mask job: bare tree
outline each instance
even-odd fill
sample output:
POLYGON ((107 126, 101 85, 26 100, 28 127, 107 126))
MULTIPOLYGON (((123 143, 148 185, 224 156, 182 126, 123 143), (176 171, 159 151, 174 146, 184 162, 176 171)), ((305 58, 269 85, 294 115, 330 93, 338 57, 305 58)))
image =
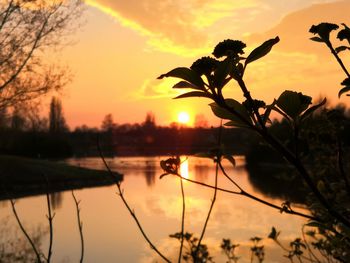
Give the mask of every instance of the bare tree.
POLYGON ((67 37, 79 25, 75 22, 80 15, 82 9, 81 0, 0 0, 0 108, 6 106, 10 106, 20 102, 36 98, 52 90, 59 89, 68 82, 70 78, 67 74, 66 70, 45 61, 45 57, 49 48, 57 48, 68 43, 67 37))

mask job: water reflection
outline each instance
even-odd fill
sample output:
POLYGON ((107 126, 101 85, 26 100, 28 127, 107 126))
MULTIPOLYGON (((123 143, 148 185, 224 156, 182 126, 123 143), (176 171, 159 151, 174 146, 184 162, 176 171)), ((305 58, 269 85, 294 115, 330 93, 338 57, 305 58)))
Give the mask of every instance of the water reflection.
MULTIPOLYGON (((32 262, 36 262, 36 256, 32 248, 22 232, 19 230, 18 226, 10 224, 10 218, 5 216, 0 222, 0 262, 6 263, 8 262, 15 263, 32 262)), ((43 239, 46 235, 48 231, 44 230, 43 226, 38 226, 34 228, 27 229, 29 235, 34 243, 36 248, 40 249, 43 239)))
POLYGON ((147 160, 145 160, 145 166, 144 173, 146 180, 147 185, 148 187, 152 187, 155 183, 156 179, 156 169, 153 161, 147 160))
POLYGON ((189 179, 189 162, 187 157, 181 157, 180 160, 181 160, 180 171, 180 175, 185 178, 188 179, 189 179))
MULTIPOLYGON (((108 159, 111 168, 124 174, 124 180, 122 185, 126 198, 154 243, 169 257, 178 255, 178 244, 169 238, 168 235, 179 231, 181 224, 181 199, 179 179, 173 176, 168 176, 161 180, 157 179, 162 172, 159 166, 160 157, 145 158, 141 157, 108 159)), ((81 201, 82 220, 84 225, 84 235, 86 243, 86 262, 103 262, 107 263, 116 261, 121 262, 161 262, 149 248, 143 239, 122 203, 115 193, 115 187, 104 187, 79 190, 76 191, 77 198, 81 201)), ((250 262, 245 260, 244 247, 249 251, 249 238, 257 235, 262 237, 267 235, 272 225, 283 230, 283 235, 290 239, 297 237, 300 227, 304 220, 283 214, 245 198, 219 192, 203 243, 207 244, 216 262, 224 262, 219 246, 222 238, 230 238, 241 245, 239 255, 243 255, 241 263, 250 262)), ((72 262, 78 262, 80 249, 79 236, 76 223, 75 209, 70 192, 64 192, 52 197, 52 205, 55 209, 54 228, 55 229, 53 262, 60 262, 67 257, 72 262)), ((202 229, 212 198, 212 190, 190 183, 185 183, 186 201, 186 231, 193 233, 198 236, 202 229)), ((21 214, 24 222, 32 229, 38 224, 47 227, 45 195, 40 197, 26 198, 18 202, 18 210, 21 214)), ((209 159, 190 158, 184 161, 181 170, 182 175, 212 184, 215 177, 215 164, 209 159)), ((243 168, 244 160, 237 159, 238 167, 234 168, 226 163, 227 171, 246 191, 258 195, 249 182, 247 174, 243 168)), ((87 167, 103 169, 103 164, 99 158, 88 158, 86 159, 70 159, 69 163, 87 167)), ((276 256, 273 248, 267 252, 266 262, 285 262, 280 254, 276 256)), ((12 214, 10 207, 0 207, 0 219, 12 214)), ((232 184, 220 175, 220 187, 228 189, 232 189, 232 184)), ((274 202, 280 204, 282 200, 270 200, 274 202)), ((15 234, 9 234, 12 238, 16 238, 15 234)))
POLYGON ((51 193, 50 196, 50 203, 53 209, 57 209, 61 208, 63 201, 63 193, 61 192, 54 192, 56 193, 51 193))

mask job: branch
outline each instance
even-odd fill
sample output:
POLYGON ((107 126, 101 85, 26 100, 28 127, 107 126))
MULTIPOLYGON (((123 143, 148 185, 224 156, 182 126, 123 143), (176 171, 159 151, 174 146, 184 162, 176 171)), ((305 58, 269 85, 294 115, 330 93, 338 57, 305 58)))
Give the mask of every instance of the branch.
POLYGON ((82 231, 83 226, 82 222, 80 218, 80 206, 79 208, 80 201, 77 200, 75 196, 74 192, 72 189, 71 193, 75 203, 77 216, 78 226, 80 236, 81 246, 81 254, 80 261, 78 262, 82 263, 84 258, 84 244, 83 229, 82 231))
POLYGON ((322 220, 316 217, 298 212, 293 210, 284 210, 284 207, 276 205, 275 205, 264 200, 258 198, 252 195, 245 192, 243 193, 240 191, 234 191, 218 187, 213 186, 208 184, 193 180, 182 177, 178 174, 174 174, 174 175, 182 178, 183 180, 196 184, 209 188, 213 189, 217 189, 219 191, 231 194, 237 195, 241 195, 259 202, 269 206, 270 207, 276 209, 276 210, 285 212, 285 213, 299 216, 322 223, 322 220))
POLYGON ((23 226, 19 217, 16 210, 15 205, 15 201, 12 200, 14 199, 10 199, 11 207, 12 205, 12 210, 16 219, 17 222, 21 230, 29 242, 37 258, 37 262, 40 263, 42 262, 40 254, 35 245, 33 241, 30 237, 29 235, 23 226))
MULTIPOLYGON (((125 206, 136 223, 141 233, 147 242, 150 246, 160 257, 166 261, 166 262, 171 263, 171 261, 160 252, 147 236, 134 212, 130 207, 125 198, 124 199, 123 191, 121 188, 121 184, 118 180, 116 183, 118 191, 118 193, 125 206)), ((97 144, 99 153, 102 160, 107 170, 112 178, 117 179, 109 167, 105 159, 101 150, 100 144, 98 138, 97 144)))
POLYGON ((53 235, 53 223, 52 225, 53 217, 56 215, 52 215, 51 210, 51 206, 49 193, 47 191, 46 196, 47 201, 48 213, 47 218, 49 222, 49 246, 48 250, 47 263, 49 263, 51 259, 52 253, 53 235))
POLYGON ((182 253, 183 249, 184 237, 184 231, 185 213, 185 197, 183 183, 182 178, 180 178, 181 191, 182 197, 182 212, 181 229, 181 239, 179 255, 178 259, 178 263, 181 263, 182 253))

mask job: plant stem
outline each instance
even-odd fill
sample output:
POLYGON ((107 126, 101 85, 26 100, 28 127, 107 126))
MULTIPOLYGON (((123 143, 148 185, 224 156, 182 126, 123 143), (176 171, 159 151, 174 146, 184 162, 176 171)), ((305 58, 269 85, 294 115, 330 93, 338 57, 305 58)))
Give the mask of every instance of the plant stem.
POLYGON ((336 59, 339 64, 349 79, 350 77, 350 75, 343 62, 335 50, 330 41, 326 41, 328 42, 325 42, 328 47, 333 55, 336 59))
MULTIPOLYGON (((122 201, 132 217, 136 223, 141 233, 147 242, 154 251, 164 260, 169 263, 171 263, 171 261, 160 252, 157 248, 151 241, 146 234, 134 211, 131 208, 125 198, 123 194, 123 190, 121 188, 121 183, 118 181, 116 183, 118 191, 118 193, 122 201)), ((99 140, 97 140, 97 144, 99 153, 102 160, 106 168, 110 175, 113 179, 117 180, 119 179, 115 176, 109 167, 102 153, 100 145, 99 140)))
POLYGON ((15 208, 15 201, 12 200, 14 199, 10 199, 11 207, 12 205, 12 210, 16 219, 17 222, 21 230, 22 231, 29 242, 37 258, 37 262, 40 263, 42 262, 41 259, 40 253, 38 251, 33 241, 30 237, 26 230, 25 229, 19 217, 15 208))
POLYGON ((184 238, 184 232, 185 214, 185 196, 184 192, 183 181, 181 177, 180 180, 181 189, 182 199, 182 211, 181 228, 181 233, 180 250, 179 252, 178 263, 182 262, 181 261, 183 248, 184 238))
POLYGON ((77 200, 73 190, 72 189, 71 193, 75 203, 77 216, 78 226, 80 236, 81 246, 81 252, 80 261, 78 262, 82 263, 84 258, 84 245, 83 228, 82 222, 80 218, 80 206, 79 208, 80 201, 77 200))
MULTIPOLYGON (((196 184, 209 188, 213 189, 217 189, 219 191, 228 193, 236 195, 241 195, 259 202, 264 204, 279 211, 282 211, 288 214, 296 215, 312 220, 322 223, 321 219, 316 218, 316 217, 298 212, 293 210, 283 210, 283 208, 283 207, 275 205, 264 200, 258 198, 245 192, 238 191, 234 191, 210 185, 197 181, 189 179, 182 177, 183 180, 196 184)), ((181 175, 177 174, 175 175, 181 177, 181 175)))
POLYGON ((52 215, 51 208, 50 197, 48 192, 47 191, 46 196, 47 201, 48 213, 47 218, 49 222, 49 246, 48 250, 47 263, 49 263, 51 260, 52 253, 53 235, 53 223, 52 223, 54 215, 52 215))
POLYGON ((197 260, 197 254, 199 250, 201 243, 202 240, 204 236, 210 217, 211 214, 216 200, 217 193, 218 187, 217 189, 218 181, 218 171, 219 167, 218 160, 216 164, 215 179, 215 183, 213 197, 208 213, 203 227, 201 235, 198 241, 197 247, 195 251, 195 255, 197 260))

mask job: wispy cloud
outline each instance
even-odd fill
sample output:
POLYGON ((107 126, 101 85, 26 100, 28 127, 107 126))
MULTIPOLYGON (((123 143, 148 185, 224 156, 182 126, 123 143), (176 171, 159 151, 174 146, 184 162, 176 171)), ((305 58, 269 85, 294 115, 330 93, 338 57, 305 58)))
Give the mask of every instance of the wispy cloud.
MULTIPOLYGON (((210 29, 226 18, 228 18, 240 15, 242 10, 258 8, 257 0, 239 0, 235 1, 225 0, 191 0, 168 1, 160 0, 130 0, 126 1, 104 0, 87 0, 86 3, 91 6, 95 7, 117 19, 123 25, 130 28, 147 37, 149 46, 161 51, 174 53, 187 56, 197 55, 203 53, 207 53, 213 41, 209 33, 210 29)), ((233 25, 229 25, 225 30, 231 30, 233 25)), ((222 32, 225 29, 221 28, 222 32)))

